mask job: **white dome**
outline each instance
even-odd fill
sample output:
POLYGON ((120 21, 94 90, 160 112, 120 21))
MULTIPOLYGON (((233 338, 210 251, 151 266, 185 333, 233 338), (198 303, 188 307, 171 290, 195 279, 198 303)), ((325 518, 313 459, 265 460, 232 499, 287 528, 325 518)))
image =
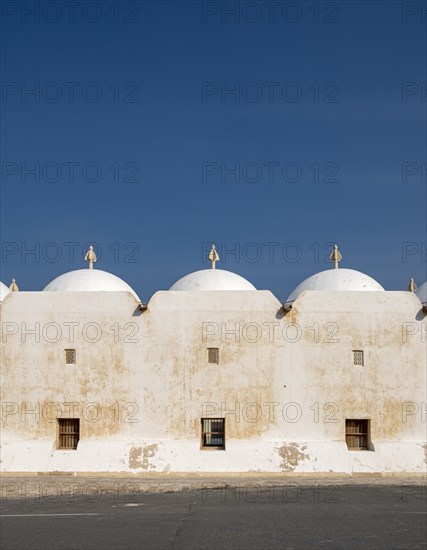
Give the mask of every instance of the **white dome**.
POLYGON ((286 301, 294 301, 304 290, 327 291, 384 291, 384 289, 377 281, 365 274, 355 270, 343 268, 331 269, 320 272, 306 279, 295 288, 286 301))
POLYGON ((426 281, 417 289, 416 294, 420 300, 422 304, 426 304, 427 302, 427 281, 426 281))
POLYGON ((256 288, 248 281, 242 277, 226 270, 216 269, 206 269, 191 273, 178 280, 170 289, 172 291, 191 291, 232 290, 256 290, 256 288))
POLYGON ((0 280, 0 301, 4 301, 2 300, 11 292, 9 288, 3 283, 0 280))
POLYGON ((63 274, 52 281, 44 288, 44 291, 57 291, 61 292, 78 291, 129 291, 139 302, 140 299, 131 287, 124 281, 118 277, 110 273, 96 269, 80 269, 63 274))

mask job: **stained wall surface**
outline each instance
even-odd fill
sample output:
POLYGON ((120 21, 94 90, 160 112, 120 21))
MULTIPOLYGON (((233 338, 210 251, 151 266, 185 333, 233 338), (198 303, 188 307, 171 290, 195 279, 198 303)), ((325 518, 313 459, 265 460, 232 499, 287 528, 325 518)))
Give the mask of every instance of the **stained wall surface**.
POLYGON ((126 292, 12 292, 1 303, 2 444, 1 463, 4 472, 250 472, 423 472, 426 467, 426 321, 419 299, 410 292, 343 292, 305 291, 296 299, 290 312, 284 312, 278 299, 269 291, 156 292, 142 313, 133 294, 126 292), (201 418, 225 418, 225 450, 201 449, 201 418), (369 419, 369 450, 349 450, 346 443, 346 419, 369 419), (76 450, 58 449, 58 418, 79 418, 80 439, 76 450), (76 349, 76 364, 65 364, 65 349, 76 349), (208 363, 208 348, 218 348, 218 363, 208 363), (353 351, 363 351, 363 365, 353 365, 353 351))

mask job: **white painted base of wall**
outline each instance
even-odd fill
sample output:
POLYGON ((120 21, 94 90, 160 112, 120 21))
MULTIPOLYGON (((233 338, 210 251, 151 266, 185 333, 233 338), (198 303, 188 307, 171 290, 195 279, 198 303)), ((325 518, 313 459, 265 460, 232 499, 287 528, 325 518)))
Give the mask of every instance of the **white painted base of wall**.
POLYGON ((315 441, 308 442, 275 440, 229 440, 225 451, 217 450, 200 450, 198 441, 178 440, 149 440, 129 441, 92 439, 80 441, 77 450, 57 450, 52 440, 3 441, 1 451, 1 471, 6 472, 126 472, 131 474, 180 472, 209 473, 257 472, 262 473, 400 473, 422 473, 426 471, 425 442, 373 442, 375 451, 349 451, 344 441, 325 442, 315 441))

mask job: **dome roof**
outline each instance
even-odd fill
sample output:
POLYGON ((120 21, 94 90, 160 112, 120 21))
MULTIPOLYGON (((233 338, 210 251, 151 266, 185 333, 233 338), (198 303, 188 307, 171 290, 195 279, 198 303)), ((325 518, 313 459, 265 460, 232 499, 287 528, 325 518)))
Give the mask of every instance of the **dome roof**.
POLYGON ((415 294, 417 295, 423 305, 427 303, 427 281, 426 281, 416 290, 415 294))
POLYGON ((44 288, 44 291, 57 291, 61 292, 78 291, 129 291, 139 302, 140 299, 132 288, 124 281, 118 277, 110 273, 96 269, 80 269, 63 274, 52 281, 44 288))
POLYGON ((0 301, 4 301, 2 300, 11 292, 9 288, 3 283, 0 280, 0 301))
POLYGON ((295 288, 286 301, 294 301, 304 290, 327 291, 384 291, 384 289, 377 281, 365 274, 355 270, 343 268, 331 269, 320 272, 306 279, 295 288))
POLYGON ((172 291, 200 291, 223 290, 256 290, 256 288, 248 281, 242 277, 226 270, 216 269, 204 269, 189 274, 178 280, 169 290, 172 291))

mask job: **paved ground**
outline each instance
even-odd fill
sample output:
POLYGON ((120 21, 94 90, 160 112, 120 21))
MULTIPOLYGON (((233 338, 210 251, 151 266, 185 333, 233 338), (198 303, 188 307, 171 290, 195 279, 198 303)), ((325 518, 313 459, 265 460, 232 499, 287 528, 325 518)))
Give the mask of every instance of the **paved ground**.
POLYGON ((427 541, 426 506, 426 485, 424 480, 371 480, 368 486, 365 479, 272 479, 268 478, 180 480, 187 488, 168 480, 169 486, 152 480, 58 478, 35 477, 4 479, 2 493, 0 544, 2 550, 28 549, 119 550, 175 550, 242 549, 246 550, 303 549, 424 549, 427 541), (158 492, 149 491, 149 483, 158 485, 151 487, 158 492))

